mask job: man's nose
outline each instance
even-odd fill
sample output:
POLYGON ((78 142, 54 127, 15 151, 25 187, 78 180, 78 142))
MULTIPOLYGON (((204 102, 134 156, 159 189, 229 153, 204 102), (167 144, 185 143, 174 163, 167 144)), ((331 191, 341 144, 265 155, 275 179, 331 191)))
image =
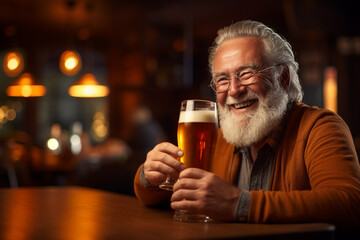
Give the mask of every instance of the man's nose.
POLYGON ((231 96, 237 96, 244 92, 246 90, 246 86, 242 85, 238 79, 234 76, 231 76, 229 85, 228 94, 231 96))

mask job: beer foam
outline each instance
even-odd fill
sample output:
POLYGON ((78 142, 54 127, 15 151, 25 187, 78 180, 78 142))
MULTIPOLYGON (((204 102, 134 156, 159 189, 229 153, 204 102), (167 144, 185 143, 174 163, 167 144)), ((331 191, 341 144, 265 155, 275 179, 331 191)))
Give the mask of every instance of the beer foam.
POLYGON ((217 116, 218 115, 214 114, 214 111, 204 110, 200 110, 198 111, 180 111, 179 122, 179 123, 190 122, 202 122, 213 123, 217 123, 217 116))

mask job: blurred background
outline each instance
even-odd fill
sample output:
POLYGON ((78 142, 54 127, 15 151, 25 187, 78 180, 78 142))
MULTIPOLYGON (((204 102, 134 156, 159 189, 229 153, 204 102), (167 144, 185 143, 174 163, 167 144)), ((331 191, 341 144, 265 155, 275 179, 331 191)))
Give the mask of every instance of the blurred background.
POLYGON ((299 73, 305 94, 304 103, 328 108, 338 113, 349 124, 358 152, 360 148, 360 72, 360 17, 354 1, 346 0, 256 0, 252 1, 232 0, 185 0, 181 1, 159 0, 145 1, 131 0, 0 0, 0 187, 17 187, 55 185, 79 185, 133 195, 133 177, 138 166, 145 160, 146 154, 157 143, 165 140, 176 143, 177 120, 180 103, 183 99, 192 98, 216 99, 208 85, 210 78, 207 62, 208 52, 218 29, 240 20, 249 19, 260 21, 273 28, 291 43, 300 66, 299 73))

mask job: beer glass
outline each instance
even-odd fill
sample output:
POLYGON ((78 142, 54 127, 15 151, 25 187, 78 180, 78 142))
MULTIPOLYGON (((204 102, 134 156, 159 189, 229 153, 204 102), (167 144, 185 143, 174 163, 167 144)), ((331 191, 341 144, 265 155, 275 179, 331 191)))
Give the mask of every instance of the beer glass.
MULTIPOLYGON (((177 135, 179 148, 183 149, 184 155, 179 160, 184 163, 186 168, 192 167, 199 168, 206 170, 210 170, 211 159, 215 148, 217 138, 218 128, 217 107, 215 102, 204 100, 184 100, 181 104, 177 135)), ((212 221, 208 216, 195 214, 187 210, 177 210, 174 214, 174 220, 179 221, 204 222, 208 222, 212 221)))

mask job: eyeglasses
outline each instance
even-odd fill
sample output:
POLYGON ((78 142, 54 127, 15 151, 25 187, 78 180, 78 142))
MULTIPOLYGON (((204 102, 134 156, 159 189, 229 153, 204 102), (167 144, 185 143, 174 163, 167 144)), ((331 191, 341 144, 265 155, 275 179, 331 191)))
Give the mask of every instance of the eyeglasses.
POLYGON ((231 77, 234 76, 236 80, 240 83, 240 86, 247 86, 253 84, 255 81, 255 76, 261 73, 263 73, 273 68, 280 66, 282 63, 278 64, 276 64, 266 68, 258 70, 255 69, 250 67, 244 67, 240 70, 238 72, 232 73, 229 75, 222 75, 216 76, 212 79, 210 83, 210 87, 217 93, 221 93, 225 92, 229 90, 230 86, 231 77))

